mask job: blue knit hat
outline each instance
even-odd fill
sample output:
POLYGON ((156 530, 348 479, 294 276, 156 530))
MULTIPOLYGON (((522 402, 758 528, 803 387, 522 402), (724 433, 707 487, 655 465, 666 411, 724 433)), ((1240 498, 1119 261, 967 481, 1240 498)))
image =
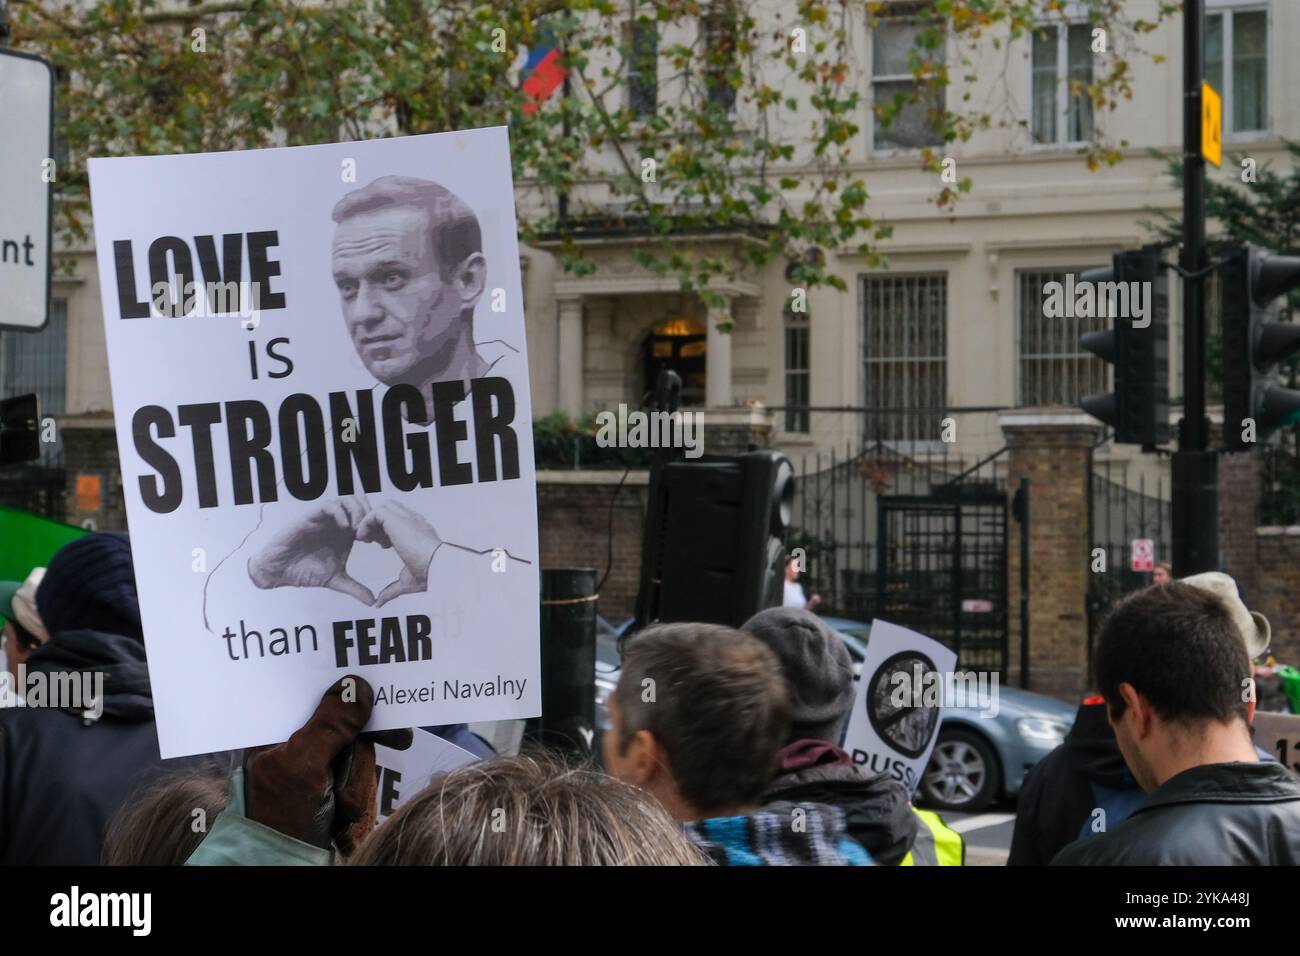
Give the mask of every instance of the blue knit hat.
POLYGON ((38 610, 52 640, 62 631, 89 629, 142 639, 142 628, 129 537, 120 533, 96 533, 79 538, 64 546, 51 560, 36 595, 38 610))

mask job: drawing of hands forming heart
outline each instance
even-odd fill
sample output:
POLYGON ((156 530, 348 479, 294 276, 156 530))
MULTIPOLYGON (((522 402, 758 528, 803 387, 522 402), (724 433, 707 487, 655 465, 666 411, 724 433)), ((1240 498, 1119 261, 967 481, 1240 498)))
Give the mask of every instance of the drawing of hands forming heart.
POLYGON ((324 503, 280 529, 247 563, 251 581, 261 589, 284 587, 325 587, 344 593, 370 606, 378 607, 403 594, 422 592, 427 589, 429 565, 442 540, 425 518, 399 502, 388 501, 372 508, 365 496, 351 496, 324 503), (355 542, 376 543, 399 554, 404 566, 397 579, 385 586, 377 597, 370 589, 349 575, 346 566, 355 542))

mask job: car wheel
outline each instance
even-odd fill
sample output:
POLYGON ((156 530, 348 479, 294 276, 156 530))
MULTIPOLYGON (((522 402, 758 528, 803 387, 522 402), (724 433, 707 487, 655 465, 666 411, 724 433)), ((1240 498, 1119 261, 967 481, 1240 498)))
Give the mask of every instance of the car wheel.
POLYGON ((996 755, 987 741, 979 734, 966 730, 942 730, 930 761, 923 775, 920 788, 926 803, 940 810, 978 813, 996 799, 1000 784, 1000 769, 996 755))

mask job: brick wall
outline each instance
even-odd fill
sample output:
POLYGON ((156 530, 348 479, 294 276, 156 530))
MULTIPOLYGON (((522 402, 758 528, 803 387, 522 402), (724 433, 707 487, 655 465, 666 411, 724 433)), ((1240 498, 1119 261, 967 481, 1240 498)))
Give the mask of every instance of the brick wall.
POLYGON ((1248 607, 1265 615, 1269 620, 1273 635, 1270 651, 1280 661, 1300 666, 1300 609, 1295 596, 1300 593, 1300 528, 1257 528, 1256 513, 1259 488, 1258 453, 1222 455, 1219 465, 1219 520, 1220 548, 1224 570, 1236 579, 1248 607))
POLYGON ((538 471, 539 540, 542 569, 586 567, 596 568, 598 582, 609 566, 610 571, 600 593, 597 612, 614 625, 633 615, 639 582, 642 529, 646 504, 648 472, 630 471, 615 499, 614 493, 623 471, 538 471), (611 515, 611 500, 613 504, 613 563, 609 564, 611 515))

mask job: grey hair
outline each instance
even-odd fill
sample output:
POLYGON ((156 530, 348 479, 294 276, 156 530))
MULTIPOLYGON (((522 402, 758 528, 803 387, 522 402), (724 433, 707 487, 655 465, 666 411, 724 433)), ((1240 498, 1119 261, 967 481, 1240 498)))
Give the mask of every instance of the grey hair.
POLYGON ((587 765, 574 765, 544 752, 492 759, 462 767, 438 778, 385 822, 348 862, 355 865, 705 865, 707 860, 653 796, 587 765))

